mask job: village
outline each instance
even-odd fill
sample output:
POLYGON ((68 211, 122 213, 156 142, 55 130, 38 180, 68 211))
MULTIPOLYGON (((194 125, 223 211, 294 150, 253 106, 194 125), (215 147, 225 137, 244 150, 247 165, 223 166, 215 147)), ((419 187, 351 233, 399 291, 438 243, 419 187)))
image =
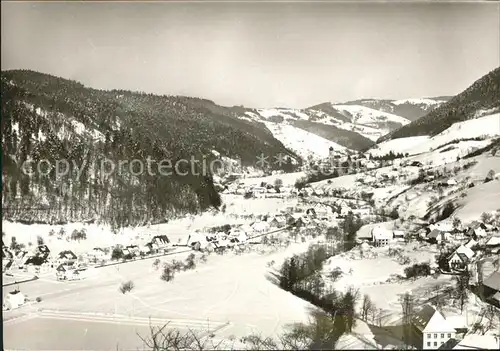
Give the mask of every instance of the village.
MULTIPOLYGON (((54 250, 39 237, 38 245, 24 246, 11 237, 10 247, 3 242, 2 259, 4 283, 4 312, 23 308, 27 304, 42 304, 41 298, 23 295, 23 283, 39 279, 56 281, 62 283, 89 279, 104 267, 152 259, 158 262, 180 254, 219 255, 231 260, 230 255, 281 250, 295 243, 307 243, 313 241, 320 245, 334 242, 344 248, 329 259, 321 274, 325 282, 335 287, 344 281, 349 286, 355 285, 368 296, 370 291, 385 284, 411 284, 428 277, 441 280, 439 298, 416 297, 423 307, 412 316, 414 336, 412 343, 415 348, 428 349, 446 348, 461 349, 472 347, 497 349, 498 341, 495 330, 494 316, 484 316, 487 310, 500 308, 500 282, 499 259, 500 248, 499 213, 485 213, 468 224, 455 217, 437 221, 434 215, 412 215, 411 201, 419 200, 418 191, 431 193, 441 188, 439 198, 429 200, 437 203, 448 195, 472 188, 472 180, 456 171, 458 181, 436 168, 423 166, 419 161, 402 166, 391 165, 368 170, 364 173, 347 174, 337 179, 356 183, 355 187, 339 186, 328 180, 302 185, 299 178, 294 184, 284 184, 277 173, 271 183, 254 181, 250 184, 236 180, 222 192, 229 202, 282 201, 278 211, 260 213, 251 211, 229 216, 238 217, 233 222, 194 230, 181 236, 166 233, 156 234, 146 230, 125 244, 92 248, 86 251, 54 250), (466 290, 471 291, 459 303, 452 283, 467 274, 466 290), (476 296, 474 306, 482 306, 470 316, 465 311, 471 296, 476 296), (376 278, 366 271, 374 259, 379 267, 376 278), (452 302, 461 309, 446 310, 445 306, 452 302), (394 185, 402 182, 414 185, 402 189, 394 185), (404 207, 407 218, 399 214, 404 207), (341 279, 329 277, 335 272, 341 279), (355 234, 349 235, 351 225, 355 234), (5 289, 13 289, 5 295, 5 289)), ((377 320, 382 334, 390 334, 391 346, 400 347, 404 338, 393 330, 402 317, 390 306, 382 313, 384 301, 378 303, 374 302, 379 308, 378 315, 359 317, 366 323, 377 320)), ((79 243, 88 240, 86 230, 75 230, 70 234, 52 229, 50 234, 51 242, 79 243)), ((359 348, 367 347, 356 338, 359 348)), ((278 263, 270 262, 270 267, 278 263)))

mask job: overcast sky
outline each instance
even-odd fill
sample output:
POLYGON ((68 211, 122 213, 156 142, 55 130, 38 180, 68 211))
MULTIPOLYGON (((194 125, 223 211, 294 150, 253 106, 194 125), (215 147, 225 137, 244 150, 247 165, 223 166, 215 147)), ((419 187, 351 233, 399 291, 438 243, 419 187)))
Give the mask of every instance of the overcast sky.
POLYGON ((244 105, 250 107, 304 107, 328 101, 339 102, 362 98, 403 98, 457 94, 486 73, 500 65, 500 5, 496 3, 399 4, 367 3, 348 4, 302 3, 71 3, 9 3, 1 2, 1 69, 25 68, 76 80, 93 88, 137 90, 154 93, 203 97, 224 105, 244 105))

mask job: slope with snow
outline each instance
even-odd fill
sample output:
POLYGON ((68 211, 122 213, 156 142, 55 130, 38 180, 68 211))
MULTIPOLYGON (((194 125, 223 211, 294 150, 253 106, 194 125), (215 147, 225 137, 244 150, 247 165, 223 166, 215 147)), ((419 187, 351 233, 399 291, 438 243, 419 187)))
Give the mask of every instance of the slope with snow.
POLYGON ((308 109, 308 113, 315 117, 316 120, 321 123, 334 125, 338 128, 355 131, 361 135, 373 140, 375 140, 391 131, 409 123, 409 120, 397 115, 381 111, 360 105, 342 104, 340 105, 330 104, 328 105, 323 105, 321 109, 313 107, 308 109))
POLYGON ((275 138, 279 140, 293 151, 298 151, 305 148, 300 154, 308 156, 321 157, 328 151, 329 146, 333 146, 335 150, 343 151, 347 146, 356 145, 360 148, 358 139, 368 139, 374 141, 391 131, 411 121, 399 116, 359 105, 335 105, 331 103, 305 109, 272 108, 266 109, 257 109, 245 112, 240 119, 264 122, 275 138), (335 127, 356 134, 344 135, 333 133, 334 137, 326 139, 320 132, 306 131, 307 127, 302 128, 297 124, 290 126, 298 121, 306 121, 335 127), (322 151, 318 152, 319 147, 322 151))
POLYGON ((332 107, 345 116, 351 119, 352 123, 364 124, 369 126, 378 127, 382 123, 390 122, 403 125, 408 124, 410 121, 405 118, 392 114, 372 109, 364 106, 348 105, 332 105, 332 107))
POLYGON ((342 153, 347 153, 347 149, 345 147, 314 134, 287 124, 280 124, 268 122, 264 122, 275 138, 282 142, 285 147, 297 153, 302 158, 307 160, 310 156, 314 159, 328 157, 329 153, 329 148, 332 147, 336 151, 342 153))
POLYGON ((452 126, 432 138, 428 136, 418 136, 394 139, 377 144, 369 153, 374 156, 380 156, 385 155, 392 151, 394 153, 400 153, 413 155, 429 151, 440 148, 444 145, 452 142, 466 139, 479 138, 488 139, 496 136, 500 136, 500 115, 499 113, 454 124, 452 126))

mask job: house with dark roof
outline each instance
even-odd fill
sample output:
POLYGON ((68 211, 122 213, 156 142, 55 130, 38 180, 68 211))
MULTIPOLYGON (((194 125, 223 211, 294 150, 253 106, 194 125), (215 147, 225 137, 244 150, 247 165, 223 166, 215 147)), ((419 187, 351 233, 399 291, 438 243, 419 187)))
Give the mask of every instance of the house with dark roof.
POLYGON ((64 250, 59 253, 57 257, 57 263, 59 264, 63 264, 67 263, 74 262, 77 260, 77 257, 75 253, 70 250, 64 250))
POLYGON ((467 266, 471 261, 474 256, 474 251, 468 247, 462 245, 456 249, 454 253, 450 256, 448 260, 450 268, 456 270, 462 270, 466 268, 467 266))
POLYGON ((50 249, 46 246, 48 245, 40 245, 36 248, 36 252, 39 253, 43 254, 50 253, 50 249))
POLYGON ((483 238, 487 236, 487 231, 486 233, 487 227, 483 222, 477 221, 473 221, 468 227, 468 228, 465 233, 468 236, 473 238, 477 240, 479 238, 483 238))
POLYGON ((27 256, 25 261, 24 264, 26 265, 41 266, 49 263, 51 259, 50 250, 44 245, 40 246, 39 246, 34 255, 28 256, 27 256), (45 247, 41 249, 43 250, 39 250, 40 247, 45 247))
POLYGON ((170 241, 167 235, 156 235, 158 236, 154 236, 151 241, 152 247, 153 249, 157 251, 160 250, 166 250, 170 245, 170 241))
POLYGON ((272 228, 282 228, 286 226, 286 218, 282 215, 278 215, 273 218, 273 219, 269 221, 269 226, 272 228))
POLYGON ((136 245, 130 245, 126 247, 126 248, 131 255, 135 257, 139 256, 140 254, 140 248, 136 245))
POLYGON ((434 240, 439 243, 445 241, 447 241, 449 238, 449 233, 443 231, 436 228, 435 228, 427 235, 427 239, 431 241, 435 241, 434 240))
POLYGON ((430 305, 425 305, 419 312, 414 315, 411 321, 418 337, 416 346, 420 349, 425 350, 434 350, 440 348, 451 339, 454 339, 456 335, 456 330, 445 318, 440 312, 430 305))

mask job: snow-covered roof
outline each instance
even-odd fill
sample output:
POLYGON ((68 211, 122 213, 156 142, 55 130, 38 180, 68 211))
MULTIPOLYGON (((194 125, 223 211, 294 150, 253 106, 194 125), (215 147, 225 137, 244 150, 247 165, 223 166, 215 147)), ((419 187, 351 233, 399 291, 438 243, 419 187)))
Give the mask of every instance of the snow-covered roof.
POLYGON ((456 253, 461 253, 467 256, 467 258, 471 259, 474 255, 474 251, 468 247, 461 245, 458 249, 457 247, 456 253))
POLYGON ((268 229, 269 225, 267 222, 259 221, 260 222, 256 222, 251 225, 252 229, 255 230, 259 231, 260 230, 264 230, 268 229))
POLYGON ((480 349, 484 349, 488 350, 500 349, 500 338, 494 335, 490 335, 468 334, 452 349, 457 350, 470 350, 474 349, 476 350, 480 349))
POLYGON ((378 226, 377 226, 372 229, 372 236, 374 240, 378 240, 391 239, 393 238, 393 233, 391 230, 378 226))
POLYGON ((394 236, 403 237, 405 233, 404 231, 400 230, 394 230, 393 232, 394 236))
POLYGON ((478 244, 477 241, 476 241, 473 239, 470 240, 464 245, 466 248, 473 249, 471 248, 478 244))
POLYGON ((498 271, 494 272, 483 281, 483 285, 487 286, 495 290, 500 291, 500 272, 498 271))
POLYGON ((439 237, 443 232, 440 230, 436 228, 432 230, 427 236, 429 238, 433 238, 435 239, 439 237))
POLYGON ((430 305, 425 305, 414 317, 412 320, 416 327, 423 332, 456 332, 452 325, 445 319, 443 315, 432 306, 430 305))
POLYGON ((488 246, 495 246, 500 245, 500 236, 493 236, 487 241, 485 245, 488 246))

